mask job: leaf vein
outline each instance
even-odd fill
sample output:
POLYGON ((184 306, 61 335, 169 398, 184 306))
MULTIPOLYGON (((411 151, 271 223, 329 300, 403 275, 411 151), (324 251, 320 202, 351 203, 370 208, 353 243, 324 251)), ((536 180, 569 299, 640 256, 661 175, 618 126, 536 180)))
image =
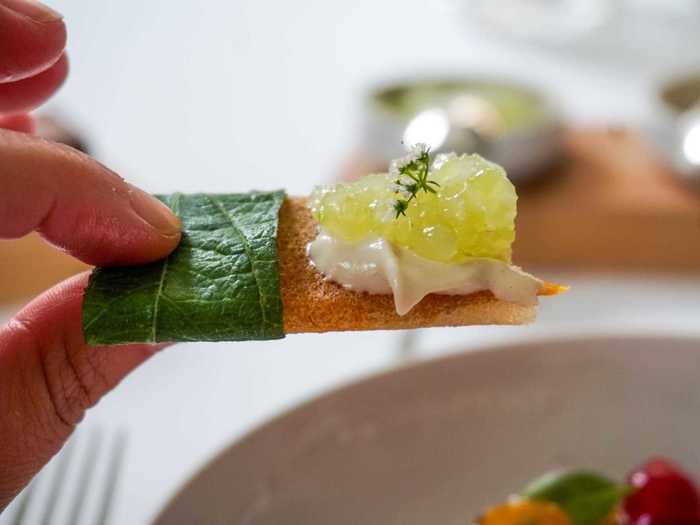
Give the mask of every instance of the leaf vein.
POLYGON ((240 237, 251 266, 251 272, 255 281, 261 315, 264 323, 269 323, 267 317, 265 308, 263 303, 262 290, 257 273, 255 269, 255 262, 252 251, 248 243, 248 239, 243 232, 230 213, 216 200, 211 195, 207 195, 207 197, 212 204, 228 219, 233 228, 240 237))
MULTIPOLYGON (((164 260, 159 282, 158 288, 155 294, 151 327, 151 342, 156 342, 157 332, 157 326, 160 302, 164 287, 165 279, 167 274, 170 257, 169 257, 164 260)), ((177 215, 179 203, 181 198, 181 194, 177 193, 173 196, 171 210, 177 215)))

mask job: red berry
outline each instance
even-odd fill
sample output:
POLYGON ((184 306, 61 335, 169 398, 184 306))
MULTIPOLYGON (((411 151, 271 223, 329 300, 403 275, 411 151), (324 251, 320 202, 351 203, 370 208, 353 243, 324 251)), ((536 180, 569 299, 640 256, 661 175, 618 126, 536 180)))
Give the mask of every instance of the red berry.
POLYGON ((624 510, 630 525, 700 525, 700 496, 694 482, 675 464, 665 459, 655 458, 650 460, 630 473, 628 481, 635 489, 633 493, 626 497, 623 503, 624 510))

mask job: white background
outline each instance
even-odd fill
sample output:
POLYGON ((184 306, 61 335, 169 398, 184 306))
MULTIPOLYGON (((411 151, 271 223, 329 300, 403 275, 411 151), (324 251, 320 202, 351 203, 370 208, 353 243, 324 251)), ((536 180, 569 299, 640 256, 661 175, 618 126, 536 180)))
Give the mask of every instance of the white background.
MULTIPOLYGON (((570 119, 585 123, 619 122, 648 124, 656 112, 652 100, 654 82, 681 67, 687 55, 652 63, 613 59, 589 60, 572 53, 553 55, 540 48, 481 35, 449 2, 412 0, 336 2, 328 1, 283 2, 279 1, 54 0, 51 4, 64 14, 69 28, 70 80, 50 105, 85 131, 98 158, 132 182, 152 192, 229 191, 286 187, 291 193, 307 193, 314 184, 333 179, 339 166, 359 141, 363 93, 375 83, 411 73, 491 73, 528 81, 551 93, 570 119)), ((147 524, 181 484, 220 449, 268 418, 322 391, 396 364, 401 335, 380 333, 292 336, 281 342, 178 345, 148 362, 90 412, 78 436, 78 451, 95 427, 107 436, 124 429, 130 441, 111 523, 147 524)), ((431 330, 419 334, 419 356, 429 356, 502 342, 578 333, 699 333, 700 285, 697 279, 642 275, 586 277, 550 272, 546 275, 574 285, 567 296, 545 300, 538 323, 531 327, 431 330)))

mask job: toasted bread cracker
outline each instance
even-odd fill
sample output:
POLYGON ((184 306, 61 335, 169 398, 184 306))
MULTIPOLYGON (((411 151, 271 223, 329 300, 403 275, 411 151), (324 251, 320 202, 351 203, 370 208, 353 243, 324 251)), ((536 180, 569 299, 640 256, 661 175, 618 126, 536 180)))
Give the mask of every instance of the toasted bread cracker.
MULTIPOLYGON (((396 312, 392 295, 374 295, 350 291, 333 282, 328 281, 309 263, 305 246, 317 236, 317 225, 308 208, 304 198, 288 197, 281 206, 278 237, 278 254, 285 333, 396 329, 443 326, 486 325, 514 325, 528 323, 534 320, 537 306, 524 306, 499 300, 489 292, 480 292, 468 295, 458 296, 432 294, 427 296, 406 315, 400 317, 396 312)), ((541 295, 557 294, 561 290, 548 283, 543 288, 541 295)))

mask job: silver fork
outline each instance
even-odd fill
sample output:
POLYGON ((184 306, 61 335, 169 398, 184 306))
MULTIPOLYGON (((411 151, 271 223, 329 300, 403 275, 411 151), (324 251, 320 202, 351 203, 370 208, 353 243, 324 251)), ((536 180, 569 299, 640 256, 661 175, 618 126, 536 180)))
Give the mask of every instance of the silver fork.
MULTIPOLYGON (((72 525, 78 524, 86 515, 86 502, 91 492, 91 487, 101 489, 94 497, 97 504, 93 519, 89 523, 97 525, 104 525, 108 523, 126 446, 126 434, 118 431, 114 438, 106 444, 101 432, 97 429, 89 434, 88 441, 77 476, 77 481, 74 494, 68 505, 68 517, 65 523, 72 525), (107 462, 106 473, 97 481, 98 457, 101 449, 106 448, 107 462)), ((7 525, 27 525, 34 523, 45 525, 56 525, 61 521, 57 513, 57 506, 65 492, 71 464, 76 463, 72 460, 75 455, 76 443, 73 437, 56 458, 56 467, 49 481, 48 495, 44 501, 37 500, 37 487, 49 478, 48 473, 41 473, 24 491, 16 507, 15 513, 7 525), (36 505, 42 505, 38 521, 30 519, 30 510, 36 505)))

